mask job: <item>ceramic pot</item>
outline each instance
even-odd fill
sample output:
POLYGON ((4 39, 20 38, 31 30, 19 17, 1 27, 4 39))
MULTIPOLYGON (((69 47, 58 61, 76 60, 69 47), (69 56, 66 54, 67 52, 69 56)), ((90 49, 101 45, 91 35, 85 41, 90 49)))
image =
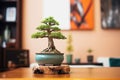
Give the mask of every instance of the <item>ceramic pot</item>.
POLYGON ((66 57, 66 61, 68 64, 72 63, 72 59, 73 55, 71 54, 67 54, 66 57))
POLYGON ((80 59, 78 58, 76 58, 75 61, 76 64, 79 64, 80 63, 80 59))
POLYGON ((88 55, 87 58, 88 63, 93 63, 94 56, 92 55, 88 55))
POLYGON ((36 53, 36 54, 35 58, 37 63, 40 65, 61 65, 62 61, 63 63, 64 58, 63 53, 59 54, 47 53, 36 53))

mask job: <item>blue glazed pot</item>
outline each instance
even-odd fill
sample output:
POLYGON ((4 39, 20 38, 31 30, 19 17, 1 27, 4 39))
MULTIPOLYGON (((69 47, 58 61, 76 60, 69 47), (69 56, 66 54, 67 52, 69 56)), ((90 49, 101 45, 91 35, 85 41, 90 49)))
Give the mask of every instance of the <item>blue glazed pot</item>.
POLYGON ((72 54, 67 54, 66 57, 67 64, 68 62, 69 64, 72 63, 73 55, 72 54))
POLYGON ((35 58, 37 63, 40 65, 52 64, 53 65, 61 65, 62 61, 63 63, 64 57, 62 52, 62 54, 58 54, 48 53, 36 53, 36 54, 35 58))

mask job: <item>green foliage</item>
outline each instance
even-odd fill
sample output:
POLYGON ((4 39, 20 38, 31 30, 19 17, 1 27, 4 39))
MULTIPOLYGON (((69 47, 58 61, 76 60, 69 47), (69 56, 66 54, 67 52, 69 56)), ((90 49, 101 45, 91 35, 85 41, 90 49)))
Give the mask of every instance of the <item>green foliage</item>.
POLYGON ((88 53, 92 53, 93 50, 89 48, 87 51, 88 53))
POLYGON ((50 35, 50 37, 57 39, 65 39, 67 38, 60 33, 62 32, 52 32, 50 35))
POLYGON ((73 46, 70 44, 71 45, 67 46, 67 50, 70 54, 73 50, 73 46))
POLYGON ((51 26, 43 24, 43 25, 38 26, 36 29, 40 31, 45 30, 56 31, 60 31, 61 29, 56 26, 51 26))
POLYGON ((41 22, 42 24, 36 28, 39 32, 40 31, 41 32, 34 33, 32 36, 32 38, 39 38, 50 37, 56 39, 66 39, 66 37, 59 32, 57 32, 61 30, 60 29, 58 26, 59 24, 56 20, 55 21, 53 17, 49 17, 47 18, 46 18, 41 22))
POLYGON ((55 25, 59 25, 59 24, 56 20, 55 21, 53 17, 48 17, 50 18, 46 18, 41 22, 47 25, 51 25, 49 26, 55 25))
POLYGON ((60 31, 61 29, 56 26, 52 26, 54 27, 51 27, 51 31, 60 31))
POLYGON ((39 32, 32 34, 32 38, 40 38, 47 37, 47 32, 39 32))
POLYGON ((48 25, 43 24, 45 25, 41 25, 36 28, 38 30, 43 31, 41 30, 46 30, 50 29, 50 26, 48 25))
POLYGON ((67 50, 70 54, 73 50, 72 41, 72 35, 69 34, 68 36, 67 45, 68 43, 67 48, 67 50))
POLYGON ((70 44, 72 43, 72 35, 70 34, 69 33, 67 43, 70 44))

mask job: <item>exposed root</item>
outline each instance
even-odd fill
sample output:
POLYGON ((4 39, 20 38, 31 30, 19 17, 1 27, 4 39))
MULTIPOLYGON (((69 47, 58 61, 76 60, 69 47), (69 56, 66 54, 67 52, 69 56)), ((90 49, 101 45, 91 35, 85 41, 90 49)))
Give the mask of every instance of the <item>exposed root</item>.
POLYGON ((56 49, 48 48, 44 49, 41 53, 62 53, 56 49))

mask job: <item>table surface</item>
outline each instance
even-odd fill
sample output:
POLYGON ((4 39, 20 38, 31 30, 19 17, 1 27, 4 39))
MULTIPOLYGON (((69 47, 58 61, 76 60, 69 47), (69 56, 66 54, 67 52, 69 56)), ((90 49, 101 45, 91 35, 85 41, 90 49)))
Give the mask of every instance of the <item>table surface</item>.
POLYGON ((38 74, 34 74, 32 70, 32 68, 20 68, 13 70, 4 72, 0 72, 0 78, 87 78, 85 79, 90 78, 88 79, 92 78, 96 78, 100 79, 98 78, 102 79, 101 78, 105 79, 110 78, 108 79, 119 78, 120 80, 120 67, 103 67, 99 68, 71 68, 70 74, 63 74, 57 75, 59 74, 53 75, 38 74))

